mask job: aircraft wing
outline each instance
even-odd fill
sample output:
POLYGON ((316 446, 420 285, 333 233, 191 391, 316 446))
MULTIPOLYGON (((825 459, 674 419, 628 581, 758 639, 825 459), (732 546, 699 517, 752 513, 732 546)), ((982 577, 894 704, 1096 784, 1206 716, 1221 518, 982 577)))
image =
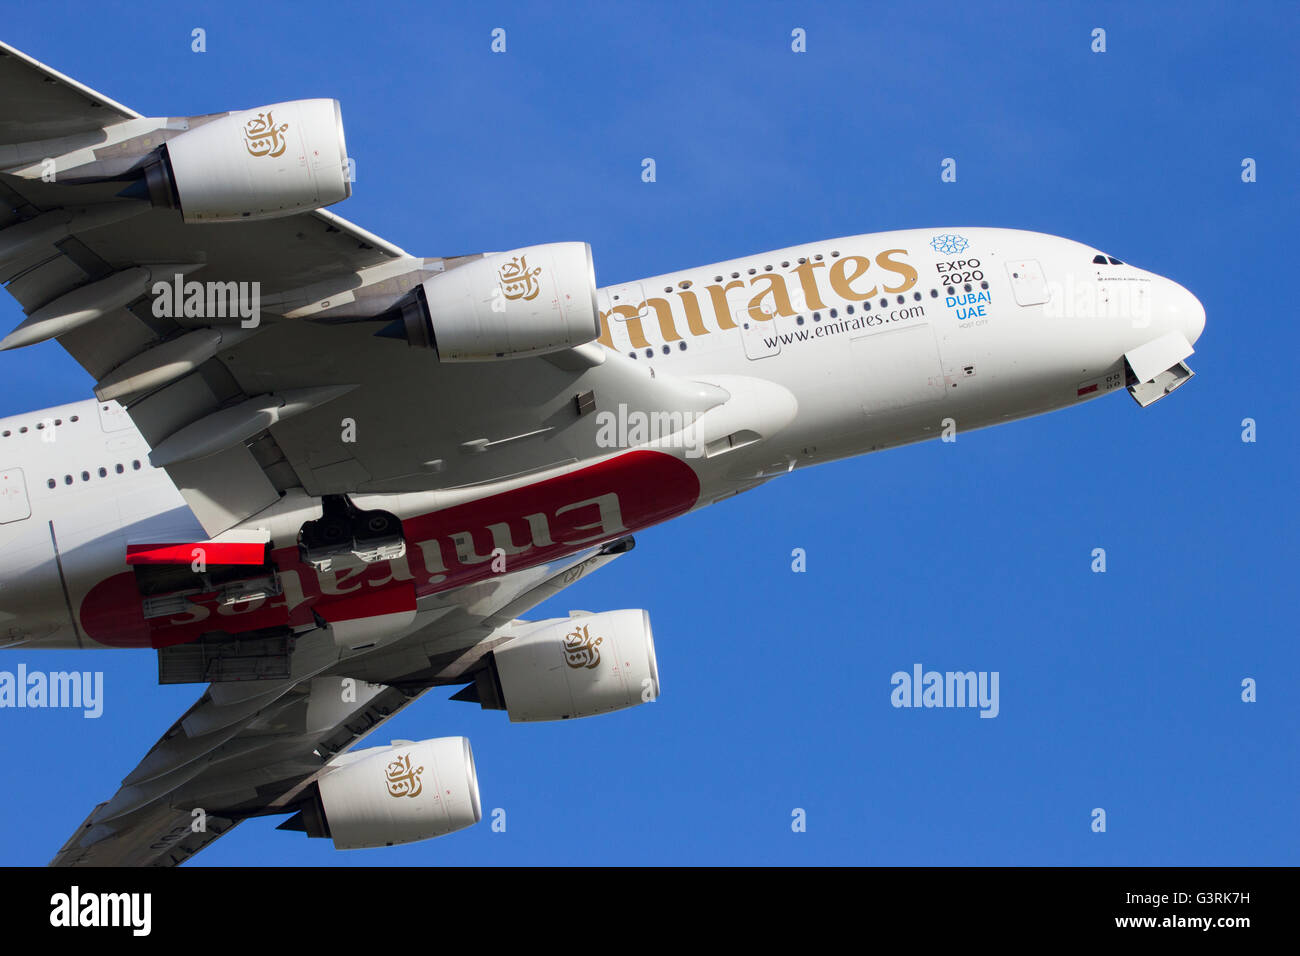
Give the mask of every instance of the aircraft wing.
POLYGON ((214 684, 158 741, 109 801, 96 806, 53 859, 52 866, 177 866, 248 817, 293 812, 294 804, 329 762, 433 687, 467 683, 487 653, 507 640, 518 616, 626 551, 632 542, 626 538, 619 546, 584 552, 557 563, 519 571, 439 596, 434 606, 421 612, 427 624, 389 648, 341 663, 330 636, 322 630, 300 637, 290 680, 214 684))
MULTIPOLYGON (((723 387, 677 379, 594 342, 539 357, 455 363, 391 335, 391 324, 425 280, 483 257, 418 258, 325 210, 237 222, 186 222, 179 211, 135 198, 127 187, 139 169, 121 156, 208 117, 148 120, 4 45, 0 45, 0 206, 0 277, 28 315, 23 332, 83 306, 75 325, 55 337, 96 380, 102 402, 120 401, 211 537, 270 507, 287 489, 302 488, 308 495, 419 492, 458 487, 558 468, 599 455, 596 410, 701 413, 729 398, 723 387), (146 273, 150 282, 202 282, 257 290, 258 321, 159 313, 157 293, 118 303, 113 292, 146 273), (158 446, 184 435, 192 452, 196 434, 204 454, 170 460, 158 446), (61 149, 82 165, 40 176, 42 157, 61 149), (151 385, 125 393, 122 384, 143 368, 151 385), (89 322, 80 295, 103 312, 89 322)), ((27 344, 16 331, 1 348, 27 344)))

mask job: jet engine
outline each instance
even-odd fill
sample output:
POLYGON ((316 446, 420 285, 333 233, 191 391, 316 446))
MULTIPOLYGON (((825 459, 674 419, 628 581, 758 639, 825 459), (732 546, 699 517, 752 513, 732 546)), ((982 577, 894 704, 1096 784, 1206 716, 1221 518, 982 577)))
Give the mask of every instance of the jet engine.
POLYGON ((396 845, 433 838, 471 826, 481 820, 481 807, 473 755, 467 738, 447 737, 413 743, 396 741, 389 745, 339 755, 317 781, 314 797, 301 806, 299 814, 281 825, 280 829, 305 831, 309 837, 331 837, 336 849, 357 849, 396 845))
POLYGON ((486 709, 506 709, 512 722, 560 720, 612 712, 657 699, 660 689, 652 631, 646 610, 627 609, 541 622, 493 650, 490 667, 476 675, 476 683, 455 695, 455 699, 477 702, 486 709))
POLYGON ((580 241, 533 246, 470 259, 424 281, 414 296, 403 305, 401 319, 394 326, 394 334, 404 336, 411 347, 435 349, 441 362, 500 360, 545 354, 589 343, 600 334, 594 267, 590 246, 580 241))
POLYGON ((189 129, 167 141, 159 150, 157 159, 144 167, 145 185, 153 205, 179 209, 186 222, 216 222, 274 218, 320 208, 347 198, 352 191, 339 102, 333 99, 311 99, 287 102, 213 117, 191 117, 189 129))

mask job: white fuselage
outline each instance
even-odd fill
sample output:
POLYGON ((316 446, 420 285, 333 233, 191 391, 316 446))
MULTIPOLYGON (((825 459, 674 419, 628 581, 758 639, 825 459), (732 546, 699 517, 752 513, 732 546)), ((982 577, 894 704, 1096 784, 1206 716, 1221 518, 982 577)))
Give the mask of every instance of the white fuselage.
MULTIPOLYGON (((665 448, 695 472, 700 493, 686 508, 700 507, 798 467, 991 425, 1087 401, 1125 386, 1125 353, 1174 330, 1194 342, 1204 326, 1204 310, 1191 294, 1170 280, 1109 260, 1084 244, 1041 234, 996 228, 885 232, 815 243, 600 289, 602 344, 663 374, 691 381, 729 382, 734 404, 758 407, 775 395, 788 397, 788 425, 726 455, 693 457, 665 448), (746 382, 765 383, 749 399, 746 382)), ((122 631, 107 639, 86 621, 102 622, 138 600, 124 558, 129 541, 199 541, 204 533, 165 471, 149 466, 149 447, 117 404, 86 401, 0 420, 0 644, 54 647, 147 646, 157 642, 122 631)), ((475 500, 531 486, 545 489, 550 475, 534 475, 491 486, 423 494, 371 495, 358 503, 391 510, 404 520, 457 509, 471 515, 475 500)), ((270 530, 276 551, 293 547, 298 526, 315 514, 319 502, 291 495, 242 526, 270 530)), ((573 541, 573 552, 632 529, 614 520, 573 541)), ((455 567, 439 567, 418 583, 440 591, 460 584, 455 567)), ((595 458, 562 468, 562 472, 603 475, 595 458)), ((303 584, 304 594, 347 590, 338 581, 303 584)), ((529 565, 526 547, 515 567, 529 565)))

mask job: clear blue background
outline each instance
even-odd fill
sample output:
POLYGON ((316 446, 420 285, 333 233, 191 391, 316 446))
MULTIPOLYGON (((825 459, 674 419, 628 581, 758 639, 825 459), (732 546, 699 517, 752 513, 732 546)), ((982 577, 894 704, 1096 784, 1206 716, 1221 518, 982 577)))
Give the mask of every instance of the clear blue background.
MULTIPOLYGON (((668 5, 199 4, 19 4, 5 15, 5 40, 146 115, 198 114, 311 96, 338 96, 359 174, 354 197, 336 211, 418 255, 447 255, 574 238, 593 243, 601 285, 822 238, 909 227, 984 225, 1034 229, 1080 240, 1187 285, 1208 309, 1190 385, 1145 412, 1124 395, 1004 427, 808 470, 638 536, 638 549, 542 609, 648 607, 655 625, 664 693, 658 702, 604 718, 528 727, 432 693, 370 740, 465 734, 473 740, 485 809, 505 808, 507 832, 479 827, 420 845, 348 854, 273 828, 278 818, 247 822, 200 855, 198 864, 791 863, 978 864, 1297 864, 1296 444, 1296 5, 1285 3, 766 4, 668 5), (889 676, 913 665, 1001 672, 1001 714, 891 708, 889 676), (508 53, 490 53, 490 30, 508 29, 508 53), (1259 703, 1240 702, 1242 678, 1258 680, 1259 703), (208 53, 190 52, 191 28, 206 28, 208 53), (957 158, 958 182, 940 183, 942 158, 957 158), (1242 157, 1257 159, 1259 182, 1241 183, 1242 157), (1108 52, 1090 52, 1092 28, 1107 29, 1108 52), (1108 832, 1090 832, 1092 808, 1106 808, 1108 832), (794 27, 807 30, 808 53, 790 52, 794 27), (1258 443, 1240 441, 1244 417, 1258 421, 1258 443), (1094 547, 1108 553, 1106 574, 1089 572, 1094 547), (642 158, 657 160, 657 183, 640 181, 642 158), (790 571, 794 547, 807 550, 807 573, 790 571), (807 810, 807 833, 791 832, 792 809, 807 810)), ((3 654, 0 667, 104 669, 106 716, 94 722, 75 712, 0 711, 0 863, 43 864, 199 692, 199 687, 156 687, 152 652, 44 653, 3 654)), ((89 396, 90 379, 53 343, 0 357, 0 413, 9 414, 89 396)), ((0 328, 16 326, 22 313, 5 297, 0 328)))

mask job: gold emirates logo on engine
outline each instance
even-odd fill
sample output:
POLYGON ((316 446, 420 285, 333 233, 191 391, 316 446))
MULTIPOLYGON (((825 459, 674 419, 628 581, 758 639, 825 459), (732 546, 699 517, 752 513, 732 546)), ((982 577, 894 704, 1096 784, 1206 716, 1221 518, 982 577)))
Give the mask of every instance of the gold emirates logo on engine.
POLYGON ((409 753, 397 758, 387 765, 385 773, 387 788, 390 795, 396 798, 404 797, 417 797, 422 791, 422 785, 420 777, 424 770, 423 766, 412 768, 409 753))
POLYGON ((600 661, 599 645, 603 642, 603 638, 599 637, 594 638, 590 636, 588 626, 584 625, 564 637, 564 651, 566 662, 569 667, 577 669, 583 668, 592 669, 599 665, 600 661))
POLYGON ((244 125, 244 141, 247 152, 254 157, 278 157, 286 151, 287 143, 283 135, 288 129, 287 123, 276 126, 270 111, 261 113, 244 125))
POLYGON ((878 253, 873 259, 850 254, 828 262, 808 258, 786 273, 768 272, 705 286, 700 291, 678 288, 662 296, 647 297, 641 304, 618 304, 600 313, 600 334, 597 340, 609 348, 649 348, 644 322, 657 321, 660 342, 681 341, 680 322, 691 337, 739 328, 737 321, 771 322, 777 315, 791 317, 805 312, 828 309, 818 282, 827 283, 836 296, 850 302, 864 302, 878 295, 897 295, 912 289, 918 279, 916 268, 896 257, 910 255, 906 249, 897 248, 878 253), (705 322, 704 310, 711 312, 713 329, 705 322), (732 290, 741 290, 743 296, 732 302, 732 290))
POLYGON ((498 274, 503 295, 509 300, 532 300, 538 296, 540 289, 537 278, 541 273, 541 266, 529 270, 526 261, 526 256, 516 256, 501 267, 498 274))

